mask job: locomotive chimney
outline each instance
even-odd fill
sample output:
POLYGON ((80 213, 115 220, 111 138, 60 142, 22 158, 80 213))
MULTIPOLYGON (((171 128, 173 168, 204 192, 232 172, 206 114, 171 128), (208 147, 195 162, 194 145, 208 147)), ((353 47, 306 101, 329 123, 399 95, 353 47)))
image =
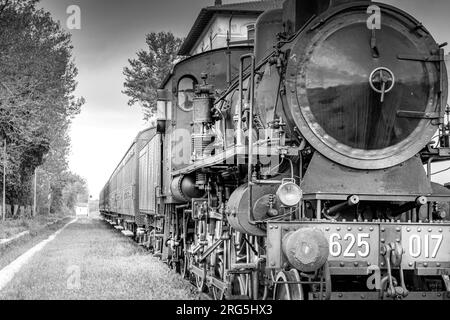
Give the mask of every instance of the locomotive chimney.
POLYGON ((213 5, 217 6, 221 6, 222 4, 222 0, 215 0, 215 4, 213 5))
MULTIPOLYGON (((361 2, 361 0, 286 0, 283 5, 283 21, 286 30, 288 34, 294 34, 304 26, 313 16, 317 16, 326 11, 331 7, 354 2, 361 2)), ((371 0, 366 0, 367 2, 371 2, 371 0)))

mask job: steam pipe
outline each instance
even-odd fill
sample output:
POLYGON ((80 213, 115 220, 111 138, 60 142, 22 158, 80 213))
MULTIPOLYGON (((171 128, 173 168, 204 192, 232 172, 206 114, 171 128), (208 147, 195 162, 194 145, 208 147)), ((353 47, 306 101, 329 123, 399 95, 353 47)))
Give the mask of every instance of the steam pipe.
POLYGON ((360 200, 360 199, 358 196, 354 195, 352 196, 350 196, 347 201, 340 204, 334 206, 330 208, 325 211, 326 214, 331 216, 341 211, 359 204, 360 200))
POLYGON ((231 28, 233 17, 233 15, 231 15, 229 21, 229 27, 227 39, 227 82, 227 84, 228 88, 231 84, 232 78, 231 80, 232 75, 231 68, 231 52, 230 48, 231 36, 231 28))
POLYGON ((423 196, 419 197, 418 197, 415 202, 410 202, 403 205, 396 209, 392 214, 392 215, 397 216, 403 214, 403 213, 411 210, 417 208, 419 208, 428 203, 428 201, 427 197, 423 196))
POLYGON ((237 122, 237 127, 236 146, 238 147, 242 147, 243 145, 243 131, 242 124, 243 102, 244 97, 243 92, 243 77, 244 63, 245 59, 250 58, 252 58, 252 78, 254 75, 254 55, 252 54, 248 54, 241 56, 240 60, 239 83, 239 98, 238 109, 236 113, 238 117, 237 122))

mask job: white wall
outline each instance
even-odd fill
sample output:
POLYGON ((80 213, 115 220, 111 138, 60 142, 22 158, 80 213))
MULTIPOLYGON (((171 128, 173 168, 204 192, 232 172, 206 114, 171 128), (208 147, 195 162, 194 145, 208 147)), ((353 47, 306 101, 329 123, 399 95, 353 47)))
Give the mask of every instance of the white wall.
POLYGON ((76 207, 76 215, 79 216, 88 216, 88 207, 76 207))
MULTIPOLYGON (((227 33, 229 29, 229 22, 230 16, 226 15, 215 15, 199 39, 191 52, 192 55, 219 48, 226 47, 226 43, 227 33), (212 47, 210 46, 212 41, 212 47)), ((236 41, 247 40, 247 26, 255 23, 258 16, 234 16, 231 23, 231 41, 236 41)))

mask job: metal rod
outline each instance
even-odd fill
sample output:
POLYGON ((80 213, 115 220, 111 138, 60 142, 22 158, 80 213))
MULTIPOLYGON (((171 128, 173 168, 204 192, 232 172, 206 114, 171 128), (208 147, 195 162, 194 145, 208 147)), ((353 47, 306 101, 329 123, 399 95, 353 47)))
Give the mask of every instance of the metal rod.
POLYGON ((280 180, 252 180, 253 184, 270 185, 276 185, 284 183, 280 180))
POLYGON ((243 145, 243 136, 242 121, 243 99, 243 62, 245 58, 243 55, 240 60, 239 79, 239 104, 238 102, 237 110, 235 116, 237 116, 237 126, 236 143, 236 147, 242 147, 243 145))
POLYGON ((444 49, 441 48, 439 51, 439 55, 440 61, 439 66, 440 64, 440 81, 439 94, 440 98, 439 109, 439 114, 440 120, 439 124, 445 124, 445 116, 444 114, 446 106, 446 101, 444 101, 444 92, 443 94, 444 88, 444 82, 445 58, 445 54, 444 49))
MULTIPOLYGON (((299 151, 299 172, 298 176, 299 180, 298 184, 301 188, 301 184, 303 179, 303 164, 302 151, 299 151)), ((300 203, 300 219, 303 219, 305 216, 305 202, 302 200, 300 203)))
POLYGON ((211 247, 206 250, 200 258, 200 262, 202 262, 209 256, 222 244, 224 240, 223 239, 219 239, 221 240, 216 241, 211 247))
POLYGON ((321 200, 317 200, 316 213, 316 218, 317 220, 321 220, 322 216, 321 215, 322 208, 322 204, 321 200))
POLYGON ((394 210, 392 214, 393 216, 397 216, 402 214, 406 212, 416 208, 417 209, 428 203, 428 199, 426 197, 422 196, 423 197, 418 197, 415 202, 410 202, 405 204, 394 210))
POLYGON ((431 165, 432 163, 435 159, 435 157, 430 157, 427 163, 427 176, 430 182, 431 182, 432 176, 432 167, 431 165))
MULTIPOLYGON (((430 182, 432 181, 432 163, 435 159, 435 157, 431 156, 433 157, 430 157, 427 163, 427 177, 430 182)), ((429 203, 427 207, 427 212, 428 220, 432 221, 432 216, 431 207, 429 203)), ((420 214, 419 210, 416 211, 417 215, 417 217, 420 221, 420 214)), ((420 208, 415 208, 418 209, 420 208)))
POLYGON ((326 214, 329 215, 334 215, 334 214, 346 209, 354 206, 360 203, 360 199, 358 196, 352 195, 354 196, 350 196, 347 201, 334 206, 326 210, 326 214))
POLYGON ((254 270, 252 273, 252 299, 256 301, 260 297, 258 296, 259 286, 259 272, 258 270, 254 270))
MULTIPOLYGON (((248 217, 249 223, 255 225, 256 223, 253 216, 253 183, 252 178, 253 172, 253 124, 254 90, 254 84, 255 62, 255 58, 254 54, 249 54, 241 56, 241 66, 243 66, 243 61, 247 58, 251 58, 251 72, 249 81, 250 95, 249 112, 247 120, 248 122, 248 185, 248 190, 249 194, 248 201, 248 217)), ((241 107, 242 105, 242 99, 241 101, 241 107)))
POLYGON ((230 47, 231 37, 231 29, 233 17, 233 15, 231 15, 229 21, 229 28, 227 36, 227 83, 228 87, 231 86, 232 77, 231 62, 231 51, 230 47))

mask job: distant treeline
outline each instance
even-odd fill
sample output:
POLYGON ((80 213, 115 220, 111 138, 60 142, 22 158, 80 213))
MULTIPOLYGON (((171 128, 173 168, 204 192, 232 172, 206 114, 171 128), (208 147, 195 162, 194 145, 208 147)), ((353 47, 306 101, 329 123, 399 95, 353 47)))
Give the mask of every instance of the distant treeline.
POLYGON ((3 177, 3 161, 4 157, 3 146, 6 140, 6 203, 12 206, 30 206, 33 201, 33 185, 35 169, 37 168, 38 208, 40 212, 58 211, 66 207, 71 209, 81 195, 87 198, 86 182, 80 177, 69 172, 67 158, 70 148, 68 130, 72 120, 80 111, 84 99, 76 98, 73 93, 76 87, 77 70, 73 62, 71 38, 48 13, 36 7, 38 0, 0 0, 0 161, 0 196, 2 191, 3 177))

